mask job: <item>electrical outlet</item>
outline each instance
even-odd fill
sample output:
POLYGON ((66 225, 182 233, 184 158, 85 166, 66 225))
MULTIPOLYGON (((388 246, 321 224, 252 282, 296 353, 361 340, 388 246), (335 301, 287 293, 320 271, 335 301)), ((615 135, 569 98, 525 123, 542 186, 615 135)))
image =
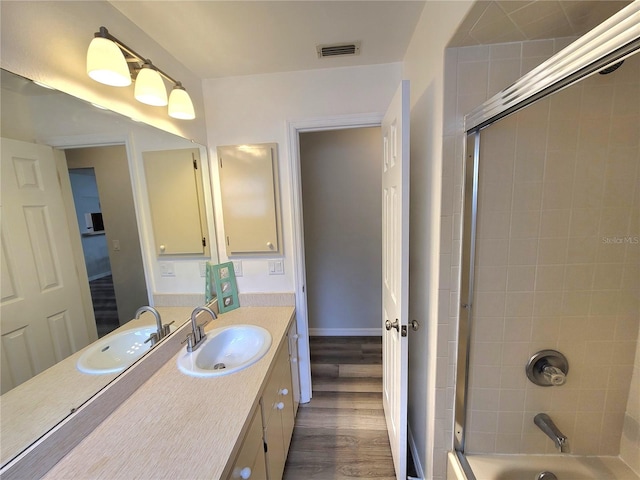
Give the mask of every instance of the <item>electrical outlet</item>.
POLYGON ((175 275, 174 262, 160 262, 159 264, 160 266, 161 276, 164 277, 175 277, 175 275))
POLYGON ((112 241, 113 250, 115 251, 120 251, 120 244, 119 240, 115 239, 113 240, 112 241))
POLYGON ((235 276, 238 277, 242 277, 243 275, 242 265, 242 261, 238 260, 235 260, 231 262, 233 262, 234 272, 235 276))
POLYGON ((269 275, 283 275, 284 273, 283 265, 283 261, 281 260, 269 260, 268 263, 268 269, 269 275))

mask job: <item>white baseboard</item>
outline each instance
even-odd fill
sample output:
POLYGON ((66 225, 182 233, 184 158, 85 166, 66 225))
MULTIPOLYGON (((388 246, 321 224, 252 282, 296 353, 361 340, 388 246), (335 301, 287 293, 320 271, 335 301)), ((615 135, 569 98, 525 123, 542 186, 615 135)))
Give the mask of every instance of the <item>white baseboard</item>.
POLYGON ((113 274, 112 273, 111 271, 106 271, 108 272, 103 272, 92 276, 87 279, 90 281, 91 281, 106 277, 113 274))
POLYGON ((382 336, 382 328, 309 328, 309 336, 382 336))
POLYGON ((413 435, 410 427, 407 424, 408 443, 408 447, 410 448, 412 455, 417 474, 419 479, 424 479, 424 472, 422 467, 413 435))

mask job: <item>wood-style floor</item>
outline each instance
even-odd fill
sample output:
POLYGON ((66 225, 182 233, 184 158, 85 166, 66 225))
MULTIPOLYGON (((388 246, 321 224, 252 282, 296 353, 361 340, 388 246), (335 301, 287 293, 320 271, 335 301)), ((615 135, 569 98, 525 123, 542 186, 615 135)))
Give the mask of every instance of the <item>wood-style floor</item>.
POLYGON ((109 275, 89 282, 95 319, 99 338, 119 327, 119 318, 117 309, 115 292, 112 275, 109 275))
POLYGON ((396 480, 382 405, 382 346, 380 337, 310 337, 310 343, 313 395, 309 404, 300 405, 283 478, 287 480, 340 480, 363 479, 396 480))

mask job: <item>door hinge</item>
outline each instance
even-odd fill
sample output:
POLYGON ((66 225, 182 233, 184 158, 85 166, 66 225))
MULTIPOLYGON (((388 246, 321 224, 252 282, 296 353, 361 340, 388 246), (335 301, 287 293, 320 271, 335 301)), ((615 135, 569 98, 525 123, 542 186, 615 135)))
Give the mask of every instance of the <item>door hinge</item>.
POLYGON ((268 446, 266 442, 263 442, 264 448, 264 452, 267 453, 268 451, 268 446))
POLYGON ((221 156, 219 159, 219 165, 221 169, 223 166, 223 160, 221 156))
POLYGON ((197 160, 198 159, 196 159, 194 154, 192 154, 193 167, 196 171, 198 169, 197 160))
POLYGON ((401 336, 403 337, 407 337, 408 331, 407 327, 408 326, 405 325, 401 326, 401 336))
POLYGON ((203 237, 202 240, 202 246, 205 247, 207 246, 206 239, 206 237, 203 237))
POLYGON ((230 244, 230 239, 228 235, 226 237, 227 242, 227 246, 231 245, 230 244))

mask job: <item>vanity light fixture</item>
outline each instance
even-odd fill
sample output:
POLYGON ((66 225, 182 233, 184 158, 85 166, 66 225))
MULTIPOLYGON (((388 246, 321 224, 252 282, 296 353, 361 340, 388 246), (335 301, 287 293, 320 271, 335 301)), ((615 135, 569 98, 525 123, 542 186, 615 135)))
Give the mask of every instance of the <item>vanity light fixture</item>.
POLYGON ((145 58, 110 34, 106 28, 101 26, 99 31, 95 33, 95 38, 91 41, 87 54, 87 73, 93 79, 101 83, 112 86, 125 87, 135 81, 134 96, 140 102, 154 106, 168 106, 168 113, 173 119, 195 119, 195 111, 190 97, 180 82, 174 79, 153 64, 150 60, 145 58), (168 99, 164 79, 173 84, 173 88, 168 99))
POLYGON ((56 90, 55 88, 39 81, 35 80, 33 80, 33 82, 34 84, 49 90, 56 90))
POLYGON ((87 54, 87 74, 93 79, 101 83, 112 86, 120 87, 124 87, 131 84, 131 76, 127 62, 123 53, 116 43, 110 39, 106 28, 101 27, 90 44, 87 54))
POLYGON ((134 95, 137 100, 143 103, 154 106, 165 106, 168 104, 166 88, 161 76, 151 63, 145 63, 142 68, 138 73, 135 83, 134 95))
POLYGON ((169 101, 168 112, 171 117, 178 119, 194 119, 195 115, 194 108, 190 97, 179 81, 174 87, 169 97, 169 101))

